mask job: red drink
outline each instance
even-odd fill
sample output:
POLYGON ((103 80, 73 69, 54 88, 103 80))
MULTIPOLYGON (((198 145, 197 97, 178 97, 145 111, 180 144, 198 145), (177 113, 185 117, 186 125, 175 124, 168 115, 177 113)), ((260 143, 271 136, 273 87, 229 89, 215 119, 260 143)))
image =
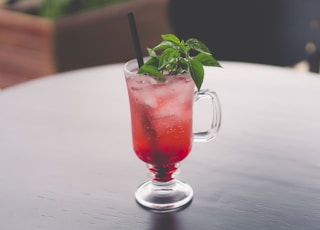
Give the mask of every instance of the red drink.
POLYGON ((186 158, 190 151, 192 146, 193 137, 192 128, 192 112, 194 96, 194 83, 190 75, 169 76, 165 82, 158 81, 151 77, 137 74, 126 77, 130 102, 131 114, 132 133, 134 150, 138 157, 145 162, 157 167, 169 167, 181 161, 186 158))
POLYGON ((195 91, 195 85, 193 80, 189 73, 180 75, 167 76, 165 81, 157 80, 157 77, 148 76, 141 74, 137 74, 138 64, 136 60, 131 60, 125 64, 124 69, 125 76, 129 98, 131 112, 132 140, 135 153, 142 161, 146 162, 153 176, 152 180, 146 182, 139 186, 135 193, 135 197, 138 203, 144 207, 162 211, 170 211, 181 207, 190 202, 193 196, 193 190, 189 185, 175 178, 175 173, 179 166, 179 163, 187 157, 191 150, 193 141, 205 142, 214 138, 220 126, 220 108, 216 94, 212 91, 206 90, 195 91), (210 129, 199 132, 193 132, 192 127, 193 103, 202 99, 210 99, 213 110, 213 117, 210 129))

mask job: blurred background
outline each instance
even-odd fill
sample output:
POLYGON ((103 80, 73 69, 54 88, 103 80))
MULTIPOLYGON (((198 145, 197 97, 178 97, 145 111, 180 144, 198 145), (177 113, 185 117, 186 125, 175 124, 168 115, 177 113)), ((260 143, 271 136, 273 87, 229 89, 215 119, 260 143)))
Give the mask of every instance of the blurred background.
POLYGON ((184 39, 195 37, 207 44, 215 57, 219 60, 241 61, 297 68, 318 73, 320 60, 320 0, 241 0, 225 0, 221 1, 209 0, 71 0, 0 0, 0 88, 4 88, 36 78, 60 72, 89 67, 115 63, 124 62, 135 57, 127 16, 128 12, 134 13, 144 56, 148 47, 152 47, 161 41, 161 34, 174 33, 184 39))

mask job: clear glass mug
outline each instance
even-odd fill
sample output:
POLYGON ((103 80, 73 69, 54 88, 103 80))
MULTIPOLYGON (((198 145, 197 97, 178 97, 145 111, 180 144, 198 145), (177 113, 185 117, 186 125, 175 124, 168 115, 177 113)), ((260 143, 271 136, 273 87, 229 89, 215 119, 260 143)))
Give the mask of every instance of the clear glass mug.
POLYGON ((135 197, 137 202, 144 207, 156 211, 165 212, 179 209, 187 204, 192 200, 193 194, 192 188, 187 184, 179 180, 175 179, 175 174, 179 166, 179 163, 187 157, 191 150, 193 141, 202 142, 206 142, 211 140, 215 137, 219 130, 221 122, 221 111, 218 97, 215 92, 207 90, 196 91, 194 81, 189 73, 173 76, 166 76, 167 80, 165 82, 157 80, 157 77, 148 76, 141 74, 137 74, 138 66, 136 59, 127 62, 124 66, 124 71, 130 104, 133 148, 137 156, 147 164, 149 170, 153 176, 151 180, 146 182, 139 187, 135 193, 135 197), (213 115, 210 127, 207 130, 199 132, 193 132, 193 103, 203 99, 210 99, 213 111, 213 115))

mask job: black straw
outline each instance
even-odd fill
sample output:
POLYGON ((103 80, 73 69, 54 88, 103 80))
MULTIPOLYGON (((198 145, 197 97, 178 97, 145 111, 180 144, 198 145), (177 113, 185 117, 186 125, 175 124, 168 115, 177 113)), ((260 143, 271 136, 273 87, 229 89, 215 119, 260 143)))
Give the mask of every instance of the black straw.
POLYGON ((135 52, 138 63, 139 68, 144 64, 143 57, 141 50, 140 43, 138 35, 138 33, 135 22, 134 16, 132 12, 130 12, 128 13, 128 17, 131 33, 135 50, 135 52))

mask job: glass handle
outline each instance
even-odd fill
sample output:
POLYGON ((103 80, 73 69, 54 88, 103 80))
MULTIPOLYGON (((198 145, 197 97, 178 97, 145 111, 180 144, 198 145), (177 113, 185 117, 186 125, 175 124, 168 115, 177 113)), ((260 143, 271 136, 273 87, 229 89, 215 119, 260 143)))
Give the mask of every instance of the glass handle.
POLYGON ((212 91, 208 90, 199 90, 201 91, 196 91, 194 95, 195 101, 196 102, 203 99, 208 99, 211 101, 213 113, 211 124, 209 128, 209 129, 202 131, 198 131, 193 133, 195 142, 206 142, 211 140, 215 138, 220 128, 221 122, 221 111, 219 99, 216 93, 212 91))

